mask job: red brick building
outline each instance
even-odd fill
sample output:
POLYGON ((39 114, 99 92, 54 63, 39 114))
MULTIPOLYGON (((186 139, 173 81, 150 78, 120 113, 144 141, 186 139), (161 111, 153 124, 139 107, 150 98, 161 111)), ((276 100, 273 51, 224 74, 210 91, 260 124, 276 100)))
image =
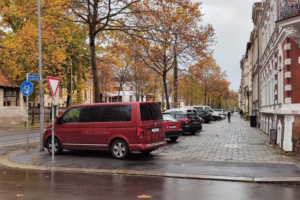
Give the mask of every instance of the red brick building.
POLYGON ((263 2, 264 10, 263 17, 261 22, 262 34, 262 47, 261 68, 260 70, 262 85, 260 117, 260 128, 268 134, 275 133, 276 139, 276 144, 284 150, 298 152, 300 151, 300 76, 300 1, 267 0, 263 2))

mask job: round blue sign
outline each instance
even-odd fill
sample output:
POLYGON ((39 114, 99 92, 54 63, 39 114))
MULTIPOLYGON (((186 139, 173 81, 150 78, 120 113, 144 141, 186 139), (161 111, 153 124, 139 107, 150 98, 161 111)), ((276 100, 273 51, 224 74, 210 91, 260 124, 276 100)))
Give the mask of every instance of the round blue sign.
POLYGON ((33 90, 33 86, 31 82, 29 81, 24 81, 21 85, 20 91, 21 89, 21 91, 24 96, 30 96, 32 94, 33 90))

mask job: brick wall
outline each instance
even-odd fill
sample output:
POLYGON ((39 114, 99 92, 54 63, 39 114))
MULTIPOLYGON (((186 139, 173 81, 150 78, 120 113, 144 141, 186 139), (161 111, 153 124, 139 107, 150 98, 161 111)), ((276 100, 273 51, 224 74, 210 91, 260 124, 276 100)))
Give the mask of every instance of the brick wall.
POLYGON ((293 127, 292 136, 293 148, 293 152, 300 152, 300 116, 296 116, 295 119, 293 127))
POLYGON ((293 104, 300 103, 300 86, 299 82, 300 78, 300 65, 298 61, 298 59, 300 56, 300 49, 297 43, 290 39, 291 47, 290 55, 291 61, 290 72, 291 70, 291 80, 292 90, 291 94, 292 102, 293 104))
POLYGON ((300 79, 300 65, 298 60, 300 56, 300 49, 298 45, 294 40, 290 38, 286 38, 282 45, 283 50, 284 49, 284 45, 288 43, 292 44, 291 45, 291 50, 283 51, 283 64, 285 60, 290 58, 291 60, 291 65, 284 65, 284 71, 283 75, 285 76, 286 71, 287 72, 291 72, 291 78, 285 78, 284 76, 284 84, 283 88, 285 88, 285 85, 289 85, 290 84, 292 88, 292 91, 284 91, 284 99, 291 96, 292 104, 300 103, 300 84, 298 83, 300 79))

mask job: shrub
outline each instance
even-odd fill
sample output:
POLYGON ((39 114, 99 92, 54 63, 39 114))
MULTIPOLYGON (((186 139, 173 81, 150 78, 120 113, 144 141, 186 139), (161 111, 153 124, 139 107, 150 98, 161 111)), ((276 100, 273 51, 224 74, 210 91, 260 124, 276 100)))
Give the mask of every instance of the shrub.
POLYGON ((245 114, 244 112, 243 118, 248 121, 250 118, 250 116, 248 112, 246 112, 245 114))

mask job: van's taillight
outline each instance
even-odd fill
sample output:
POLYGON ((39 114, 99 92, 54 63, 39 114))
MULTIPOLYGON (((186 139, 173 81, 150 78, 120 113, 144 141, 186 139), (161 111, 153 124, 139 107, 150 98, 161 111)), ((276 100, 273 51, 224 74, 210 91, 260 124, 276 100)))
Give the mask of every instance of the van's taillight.
POLYGON ((187 118, 182 118, 182 121, 185 123, 191 123, 191 120, 187 118))
POLYGON ((138 127, 137 131, 137 135, 140 136, 144 136, 144 130, 142 128, 138 127))

